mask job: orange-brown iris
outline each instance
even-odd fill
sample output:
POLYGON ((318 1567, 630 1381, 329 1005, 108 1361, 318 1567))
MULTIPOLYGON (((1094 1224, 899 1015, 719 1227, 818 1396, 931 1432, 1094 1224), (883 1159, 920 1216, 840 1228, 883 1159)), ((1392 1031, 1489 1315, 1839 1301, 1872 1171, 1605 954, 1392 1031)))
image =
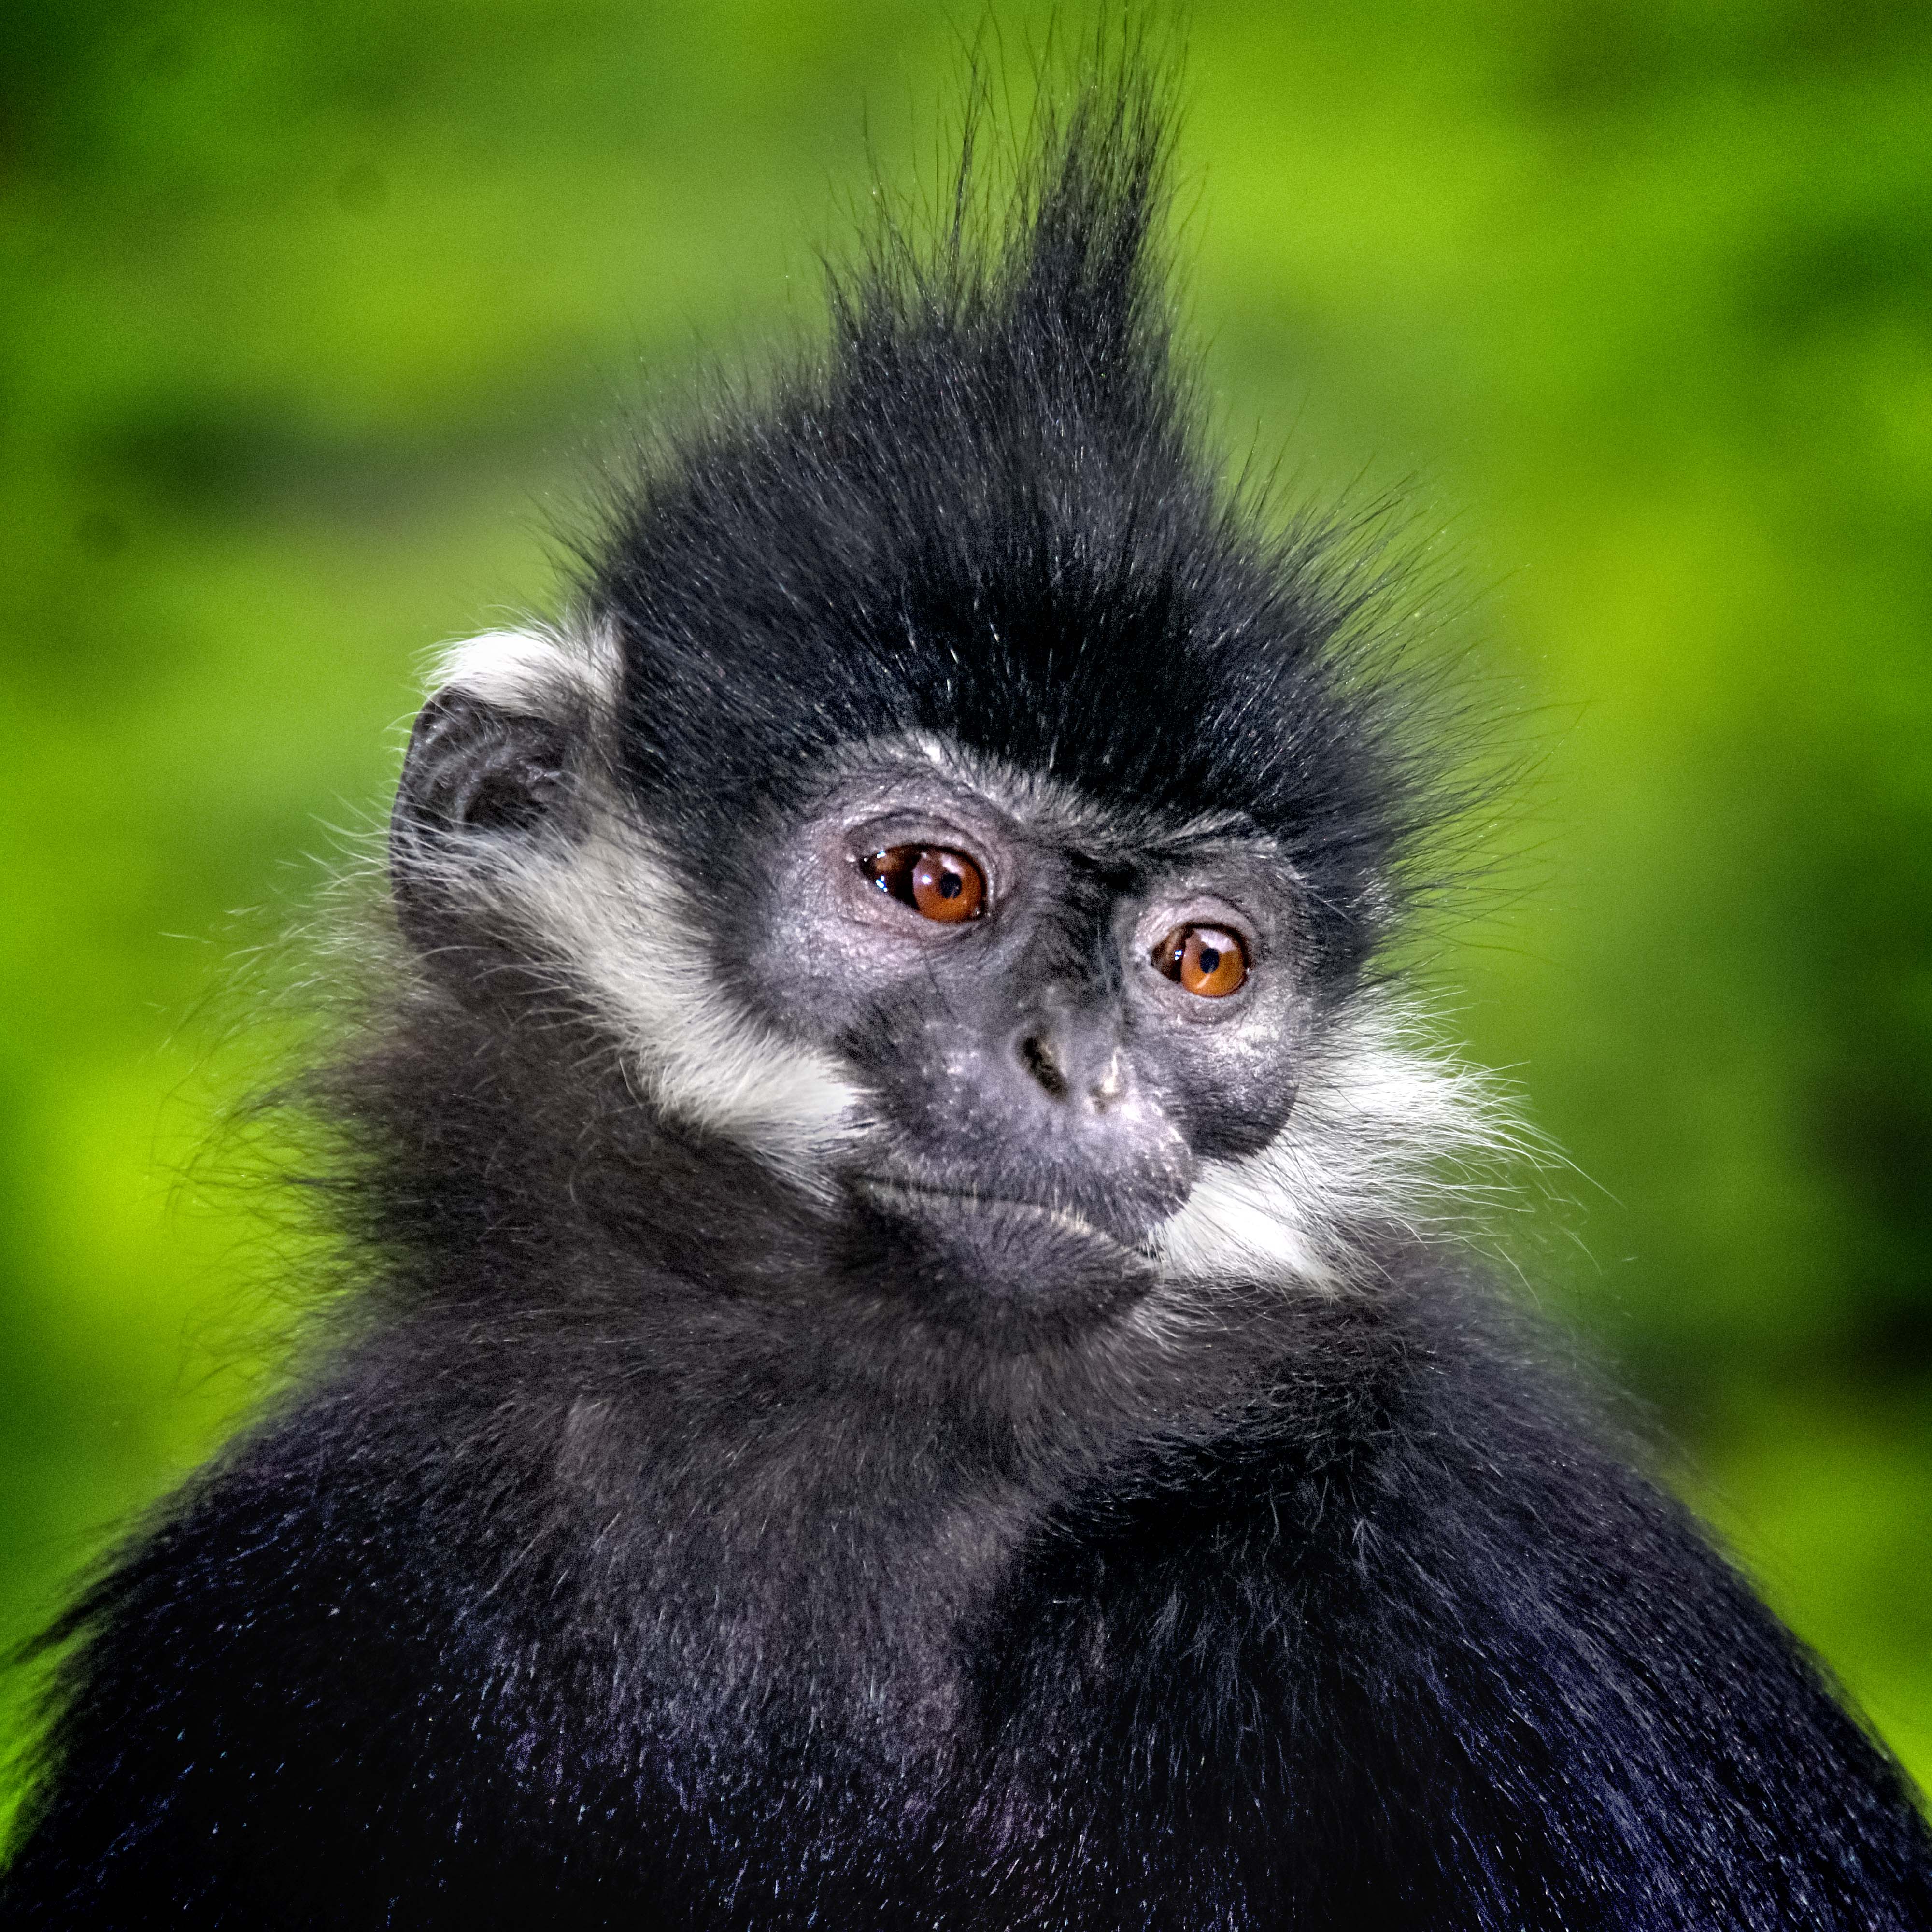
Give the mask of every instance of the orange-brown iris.
POLYGON ((986 898, 985 876, 976 862, 965 854, 946 848, 907 845, 878 852, 863 861, 863 870, 880 889, 934 922, 953 924, 979 916, 986 898))
POLYGON ((1245 981, 1249 968, 1244 944, 1238 935, 1227 929, 1204 925, 1188 925, 1172 931, 1155 949, 1152 961, 1158 969, 1190 993, 1208 998, 1222 998, 1237 991, 1245 981))

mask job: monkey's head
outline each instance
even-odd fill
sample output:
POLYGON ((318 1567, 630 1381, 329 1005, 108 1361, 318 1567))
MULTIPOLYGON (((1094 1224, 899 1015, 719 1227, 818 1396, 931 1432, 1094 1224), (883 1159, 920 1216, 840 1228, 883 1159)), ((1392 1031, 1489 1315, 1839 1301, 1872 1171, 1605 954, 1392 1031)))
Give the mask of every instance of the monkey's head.
POLYGON ((416 728, 394 815, 392 869, 403 920, 430 964, 508 953, 584 1003, 622 1058, 638 1102, 682 1131, 751 1150, 914 1279, 994 1298, 1111 1299, 1166 1280, 1344 1273, 1366 1228, 1413 1210, 1412 1184, 1468 1119, 1460 1078, 1410 1048, 1370 962, 1388 934, 1420 794, 1387 694, 1363 673, 1350 592, 1306 532, 1276 536, 1222 487, 1198 441, 1190 382, 1175 364, 1154 227, 1161 170, 1152 121, 1131 98, 1073 115, 996 244, 925 260, 893 242, 835 292, 832 349, 765 400, 690 431, 623 496, 569 622, 483 637, 456 651, 416 728))

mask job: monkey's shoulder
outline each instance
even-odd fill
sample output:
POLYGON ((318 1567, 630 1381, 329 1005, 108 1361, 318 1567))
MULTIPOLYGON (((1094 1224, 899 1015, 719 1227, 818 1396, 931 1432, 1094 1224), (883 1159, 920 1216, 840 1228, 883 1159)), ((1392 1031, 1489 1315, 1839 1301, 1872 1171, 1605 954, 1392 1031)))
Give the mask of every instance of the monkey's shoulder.
POLYGON ((1391 1873, 1432 1874, 1422 1918, 1461 1924, 1472 1898, 1490 1898, 1498 1925, 1544 1922, 1528 1903, 1552 1882, 1621 1899, 1619 1924, 1917 1924, 1896 1901, 1932 1912, 1932 1844, 1891 1766, 1841 1707, 1810 1654, 1773 1618, 1679 1503, 1642 1472, 1588 1390, 1509 1310, 1445 1279, 1438 1301, 1315 1310, 1270 1393, 1217 1432, 1149 1446, 1067 1498, 978 1634, 978 1705, 1019 1789, 1030 1789, 1024 1756, 1044 1732, 1082 1741, 1087 1784, 1103 1789, 1131 1766, 1174 1814, 1266 1820, 1243 1864, 1279 1870, 1264 1840, 1284 1817, 1299 1821, 1296 1869, 1310 1886, 1403 1918, 1426 1894, 1381 1893, 1391 1873), (1871 1887, 1852 1903, 1838 1874, 1862 1862, 1871 1887))

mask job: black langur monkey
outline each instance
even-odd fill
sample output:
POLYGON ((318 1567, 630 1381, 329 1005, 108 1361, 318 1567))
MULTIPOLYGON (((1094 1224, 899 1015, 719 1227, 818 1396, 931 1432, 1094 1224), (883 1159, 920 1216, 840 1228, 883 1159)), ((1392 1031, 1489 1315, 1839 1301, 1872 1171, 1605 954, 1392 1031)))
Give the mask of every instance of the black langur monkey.
POLYGON ((68 1616, 41 1768, 0 1902, 8 1928, 1083 1928, 1885 1932, 1932 1926, 1932 1842, 1900 1773, 1679 1507, 1635 1468, 1443 1225, 1454 1178, 1502 1134, 1481 1081, 1423 1044, 1385 954, 1442 794, 1359 586, 1316 535, 1281 536, 1217 480, 1173 332, 1162 255, 1162 88, 1127 70, 1074 89, 993 235, 968 220, 924 248, 891 232, 835 284, 830 349, 680 433, 621 496, 567 617, 461 647, 417 721, 395 804, 389 860, 399 949, 392 994, 310 1090, 338 1131, 330 1198, 367 1286, 292 1388, 121 1552, 68 1616))

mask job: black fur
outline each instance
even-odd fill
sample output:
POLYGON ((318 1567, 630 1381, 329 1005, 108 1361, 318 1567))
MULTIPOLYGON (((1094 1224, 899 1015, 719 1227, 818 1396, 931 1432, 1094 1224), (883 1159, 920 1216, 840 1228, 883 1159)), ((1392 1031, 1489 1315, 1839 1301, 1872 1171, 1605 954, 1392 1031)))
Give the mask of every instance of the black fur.
MULTIPOLYGON (((1206 1318, 1157 1332, 1126 1306, 1022 1329, 964 1322, 914 1280, 890 1228, 830 1208, 730 1140, 696 1133, 642 1101, 596 1014, 428 904, 429 947, 369 1036, 315 1084, 346 1154, 334 1198, 369 1277, 358 1314, 289 1398, 180 1496, 74 1609, 44 1773, 1 1902, 10 1925, 999 1928, 1901 1928, 1932 1925, 1932 1844, 1895 1768, 1835 1702, 1820 1673, 1460 1261, 1370 1225, 1357 1232, 1373 1269, 1340 1291, 1234 1280, 1194 1286, 1206 1318)), ((1134 826, 1230 809, 1279 842, 1305 881, 1325 998, 1340 1000, 1380 940, 1424 794, 1383 702, 1348 666, 1349 600, 1303 548, 1267 542, 1215 487, 1171 358, 1156 254, 1161 146, 1144 87, 1091 88, 1045 149, 1021 226, 998 248, 916 259, 891 242, 842 293, 829 364, 688 438, 622 508, 586 596, 623 647, 616 782, 694 875, 790 809, 841 746, 920 730, 1058 778, 1134 826)), ((537 780, 507 791, 466 766, 434 811, 514 832, 562 781, 566 751, 528 720, 505 740, 537 780)), ((424 739, 461 726, 460 701, 431 714, 424 739)))
POLYGON ((706 852, 730 842, 751 801, 777 797, 842 742, 928 730, 1157 820, 1231 809, 1281 840, 1353 957, 1376 937, 1394 851, 1417 828, 1432 790, 1395 727, 1403 691, 1365 688, 1349 624, 1372 573, 1341 569, 1324 532, 1267 532, 1254 502, 1228 494, 1202 439, 1190 373, 1176 363, 1158 228, 1165 164, 1157 83, 1132 76, 1090 92, 1022 180, 1013 220, 978 242, 969 171, 954 229, 928 254, 890 229, 862 272, 835 281, 830 350, 751 413, 728 408, 645 478, 598 556, 592 601, 621 626, 626 652, 626 753, 648 817, 675 825, 706 852))

